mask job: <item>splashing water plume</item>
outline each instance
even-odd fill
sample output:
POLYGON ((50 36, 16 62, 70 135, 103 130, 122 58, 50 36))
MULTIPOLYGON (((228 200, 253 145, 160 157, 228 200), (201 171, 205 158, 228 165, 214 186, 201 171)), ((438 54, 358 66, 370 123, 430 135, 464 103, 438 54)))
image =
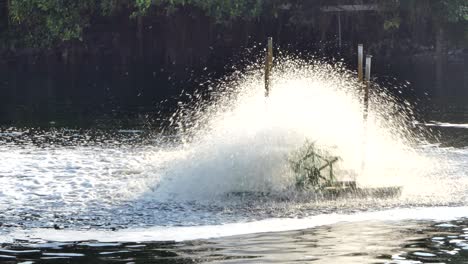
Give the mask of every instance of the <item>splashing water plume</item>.
MULTIPOLYGON (((398 103, 396 99, 375 83, 372 88, 369 117, 366 126, 363 120, 361 86, 354 73, 348 70, 340 63, 331 64, 315 60, 310 62, 286 56, 276 59, 276 66, 273 71, 270 96, 265 99, 262 66, 252 65, 243 73, 237 72, 231 80, 220 83, 214 98, 208 103, 200 101, 180 109, 175 119, 183 142, 174 156, 167 160, 158 191, 160 195, 178 199, 208 199, 235 192, 282 193, 294 186, 295 178, 287 158, 308 141, 340 158, 337 174, 340 179, 356 179, 359 186, 403 186, 404 196, 427 195, 427 199, 434 199, 435 187, 440 188, 441 161, 435 161, 428 155, 423 155, 419 147, 424 141, 408 127, 413 118, 408 105, 398 103), (362 171, 363 156, 365 165, 362 171)), ((437 195, 444 196, 450 194, 446 191, 437 195)))
POLYGON ((177 130, 170 137, 148 134, 144 131, 122 131, 111 134, 97 131, 55 130, 47 131, 0 129, 0 187, 0 223, 0 243, 34 238, 49 242, 57 238, 113 241, 180 240, 298 229, 345 221, 363 221, 367 219, 423 219, 464 217, 468 198, 467 149, 439 147, 426 143, 416 128, 410 105, 397 99, 376 84, 372 85, 368 120, 364 123, 361 85, 354 74, 339 63, 331 64, 315 60, 306 61, 289 56, 276 59, 272 73, 269 98, 264 96, 263 64, 253 64, 215 84, 209 100, 197 93, 193 95, 194 101, 182 105, 172 118, 172 127, 177 130), (333 169, 336 178, 356 180, 359 188, 401 186, 404 192, 399 198, 353 197, 327 199, 312 188, 297 188, 298 179, 294 159, 309 143, 324 157, 339 157, 333 169), (458 207, 438 210, 434 205, 458 207), (416 210, 408 207, 429 207, 416 210))

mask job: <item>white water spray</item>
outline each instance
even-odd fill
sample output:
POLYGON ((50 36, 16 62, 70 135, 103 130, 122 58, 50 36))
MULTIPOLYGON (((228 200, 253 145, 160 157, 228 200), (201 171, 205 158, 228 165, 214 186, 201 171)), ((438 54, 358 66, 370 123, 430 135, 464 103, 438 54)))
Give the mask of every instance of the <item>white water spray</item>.
POLYGON ((468 149, 440 148, 425 144, 421 137, 413 133, 409 125, 414 124, 410 109, 386 93, 384 88, 374 86, 371 96, 366 145, 363 152, 363 110, 357 77, 339 64, 333 65, 316 61, 309 62, 284 57, 278 61, 272 75, 269 98, 264 98, 263 67, 254 65, 219 85, 213 99, 207 102, 200 100, 180 108, 173 119, 182 143, 138 144, 99 137, 88 145, 88 134, 79 135, 78 131, 60 132, 0 132, 0 161, 0 205, 2 226, 0 236, 8 242, 16 238, 34 237, 56 239, 55 235, 76 239, 119 241, 204 238, 217 236, 298 229, 342 221, 363 221, 367 219, 429 219, 462 217, 466 215, 468 181, 468 149), (296 178, 287 159, 307 142, 314 142, 318 148, 340 157, 337 177, 355 177, 359 186, 403 186, 403 196, 396 200, 351 199, 318 200, 295 189, 296 178), (348 215, 357 211, 380 211, 386 207, 399 208, 390 212, 348 215), (263 193, 267 196, 231 196, 233 192, 263 193), (435 205, 460 205, 454 209, 434 209, 435 205), (366 171, 361 172, 362 152, 366 153, 366 171), (61 138, 68 144, 64 146, 48 141, 61 138), (431 207, 419 210, 404 208, 415 205, 431 207), (52 228, 57 226, 72 229, 70 233, 52 228), (106 231, 116 228, 130 228, 124 232, 106 231), (197 226, 192 228, 171 228, 167 226, 197 226))
POLYGON ((358 81, 354 74, 338 63, 334 65, 317 61, 308 62, 293 58, 283 58, 278 61, 272 75, 269 98, 265 98, 262 67, 252 67, 244 73, 238 73, 233 80, 220 84, 215 99, 207 103, 197 102, 195 107, 182 108, 178 117, 179 131, 184 131, 184 143, 177 154, 163 167, 161 187, 157 192, 173 198, 190 199, 212 198, 232 192, 246 192, 281 193, 294 185, 295 179, 287 157, 307 141, 312 142, 340 158, 338 178, 355 178, 360 186, 403 186, 405 193, 433 193, 435 169, 440 169, 440 160, 436 161, 421 154, 414 146, 421 140, 408 129, 412 117, 406 105, 402 106, 382 88, 376 86, 372 92, 366 136, 366 145, 362 145, 364 132, 362 102, 358 81), (362 147, 366 147, 365 156, 366 170, 360 171, 362 160, 362 147))

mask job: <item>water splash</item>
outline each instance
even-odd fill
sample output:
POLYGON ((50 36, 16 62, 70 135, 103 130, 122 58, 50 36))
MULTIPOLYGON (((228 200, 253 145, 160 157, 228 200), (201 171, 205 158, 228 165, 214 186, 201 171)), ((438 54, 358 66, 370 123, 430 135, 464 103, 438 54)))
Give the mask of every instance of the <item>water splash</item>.
POLYGON ((254 64, 215 85, 211 100, 203 101, 198 93, 193 96, 194 101, 181 106, 171 120, 177 132, 168 137, 155 137, 143 131, 121 131, 117 133, 91 133, 71 130, 45 131, 8 129, 0 132, 0 208, 1 236, 16 228, 46 228, 97 229, 112 230, 131 227, 217 225, 273 218, 306 218, 314 215, 335 213, 348 214, 353 212, 415 206, 452 205, 466 206, 468 201, 468 164, 468 149, 456 148, 442 148, 427 144, 411 125, 415 124, 410 107, 385 92, 387 87, 373 86, 365 145, 361 96, 355 74, 342 65, 285 57, 276 61, 269 98, 264 98, 262 65, 254 64), (288 158, 308 141, 341 158, 338 176, 356 178, 360 186, 403 186, 403 196, 396 200, 355 199, 351 200, 316 200, 313 193, 301 193, 294 188, 295 176, 291 170, 288 158), (366 154, 365 170, 361 171, 362 153, 366 154), (229 195, 238 192, 254 194, 246 197, 229 195))
POLYGON ((237 72, 230 78, 217 84, 216 91, 209 102, 198 100, 182 106, 173 119, 184 142, 179 148, 178 154, 169 159, 162 172, 158 194, 177 199, 195 199, 214 198, 233 192, 284 193, 294 185, 295 178, 288 162, 288 156, 308 141, 340 157, 341 161, 338 170, 338 177, 356 179, 360 186, 403 186, 406 195, 422 195, 434 200, 434 194, 447 197, 450 187, 439 193, 441 170, 445 161, 425 155, 419 146, 424 144, 424 139, 410 128, 414 122, 409 102, 402 104, 383 88, 373 84, 368 121, 364 125, 363 116, 361 86, 354 74, 340 63, 331 64, 316 60, 307 61, 289 56, 278 57, 272 76, 270 97, 264 98, 263 68, 260 63, 252 65, 243 72, 237 72), (362 171, 363 159, 366 165, 362 171))

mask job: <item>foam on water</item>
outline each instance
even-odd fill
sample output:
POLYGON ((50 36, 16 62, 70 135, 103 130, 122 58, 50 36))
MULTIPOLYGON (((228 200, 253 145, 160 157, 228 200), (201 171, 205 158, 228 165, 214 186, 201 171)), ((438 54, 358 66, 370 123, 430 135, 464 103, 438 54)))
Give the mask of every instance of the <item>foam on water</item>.
MULTIPOLYGON (((468 149, 444 148, 426 144, 423 138, 413 132, 410 126, 414 121, 407 103, 401 104, 381 87, 373 85, 368 123, 364 124, 360 87, 354 75, 339 64, 333 65, 317 61, 307 62, 296 59, 284 58, 277 62, 273 75, 270 97, 264 98, 262 67, 253 66, 216 85, 217 92, 207 103, 199 99, 181 107, 172 119, 177 132, 170 144, 143 143, 135 144, 125 138, 117 139, 108 138, 85 145, 79 140, 72 144, 49 143, 60 138, 66 141, 74 137, 89 138, 73 130, 61 133, 33 133, 9 130, 1 134, 0 154, 0 223, 0 238, 39 237, 54 239, 61 234, 74 239, 86 238, 110 241, 177 240, 304 228, 341 221, 393 217, 393 213, 349 214, 331 215, 322 213, 364 211, 370 207, 374 210, 390 207, 449 205, 466 206, 468 186, 468 149), (356 179, 360 186, 403 186, 403 197, 391 200, 367 199, 324 201, 305 198, 294 188, 295 178, 287 158, 308 141, 340 157, 338 177, 356 179), (252 197, 232 197, 229 193, 254 193, 252 197), (119 230, 115 234, 102 229, 119 230), (42 229, 52 227, 69 230, 42 229), (362 172, 363 155, 366 166, 362 172), (254 194, 267 194, 260 198, 254 194)), ((441 209, 429 217, 459 217, 466 216, 465 206, 454 211, 441 209)), ((402 209, 404 217, 417 219, 425 210, 402 209)), ((120 131, 130 137, 141 137, 142 133, 120 131)))
POLYGON ((461 123, 457 123, 441 122, 433 121, 431 122, 423 124, 426 126, 433 127, 441 127, 458 128, 468 128, 468 124, 461 123))
POLYGON ((420 220, 431 220, 438 221, 453 220, 459 218, 468 216, 468 207, 434 207, 432 208, 413 208, 386 210, 377 212, 372 212, 352 214, 336 214, 334 213, 302 218, 275 218, 243 223, 235 223, 220 225, 181 227, 166 227, 132 228, 123 230, 113 231, 94 230, 90 231, 41 229, 28 230, 28 231, 19 230, 0 237, 0 243, 12 243, 14 239, 24 240, 65 242, 76 241, 124 242, 170 241, 180 241, 212 238, 268 232, 279 232, 295 230, 299 230, 321 226, 330 225, 342 222, 349 222, 372 221, 376 220, 385 221, 420 220))

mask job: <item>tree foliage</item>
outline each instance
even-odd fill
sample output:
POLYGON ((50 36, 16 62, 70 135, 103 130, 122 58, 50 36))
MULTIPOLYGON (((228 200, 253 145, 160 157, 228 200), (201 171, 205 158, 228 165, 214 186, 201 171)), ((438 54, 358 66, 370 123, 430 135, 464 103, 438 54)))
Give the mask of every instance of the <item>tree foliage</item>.
POLYGON ((454 23, 464 21, 468 21, 468 1, 464 0, 399 0, 398 2, 402 10, 406 10, 415 15, 414 17, 417 19, 424 19, 429 18, 438 22, 443 23, 454 23))
POLYGON ((430 24, 435 35, 440 28, 452 33, 446 36, 447 39, 458 41, 463 41, 468 44, 468 1, 464 0, 399 0, 392 3, 397 5, 398 14, 393 17, 399 19, 402 13, 406 13, 407 23, 412 25, 425 24, 430 24))
POLYGON ((145 15, 151 9, 157 9, 165 12, 168 16, 180 8, 191 7, 200 9, 219 23, 234 19, 250 19, 259 16, 262 12, 265 0, 238 0, 234 1, 228 0, 82 0, 78 1, 74 0, 11 0, 8 9, 11 30, 23 33, 21 40, 30 45, 50 45, 58 41, 76 40, 81 39, 84 29, 91 26, 91 18, 98 16, 111 16, 124 11, 132 17, 145 15))
POLYGON ((84 28, 89 26, 90 16, 93 12, 95 8, 95 2, 92 0, 82 0, 78 1, 72 0, 11 0, 9 11, 9 15, 11 23, 15 30, 22 32, 23 40, 31 44, 39 43, 50 44, 57 40, 65 40, 80 39, 84 28))
POLYGON ((250 19, 259 16, 262 11, 262 9, 264 2, 263 0, 240 1, 220 0, 157 0, 155 5, 166 5, 171 2, 170 8, 176 8, 179 6, 189 5, 198 7, 205 11, 207 15, 215 18, 218 22, 227 19, 241 18, 246 19, 250 19))
MULTIPOLYGON (((170 15, 179 10, 185 10, 192 8, 200 10, 219 24, 239 20, 250 20, 266 15, 274 17, 281 5, 289 5, 293 12, 314 6, 319 10, 320 5, 329 4, 333 2, 320 0, 308 1, 264 0, 132 0, 9 0, 8 10, 9 24, 9 40, 25 43, 29 46, 48 46, 63 41, 78 40, 82 38, 84 30, 92 25, 93 18, 121 14, 128 14, 130 18, 146 15, 153 11, 170 15)), ((385 29, 397 29, 402 22, 398 12, 409 12, 415 20, 428 20, 446 25, 453 23, 466 23, 468 19, 468 1, 464 0, 397 0, 393 1, 381 0, 374 0, 375 3, 386 6, 393 6, 396 11, 395 15, 389 17, 384 24, 385 29)))

